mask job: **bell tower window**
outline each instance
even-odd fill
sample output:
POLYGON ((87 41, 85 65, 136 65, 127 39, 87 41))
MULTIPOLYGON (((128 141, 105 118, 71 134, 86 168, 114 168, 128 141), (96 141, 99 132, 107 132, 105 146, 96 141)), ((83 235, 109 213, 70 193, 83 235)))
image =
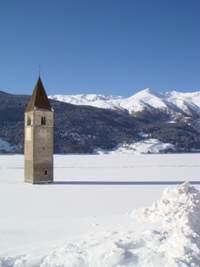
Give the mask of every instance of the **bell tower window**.
POLYGON ((46 125, 46 117, 41 117, 41 125, 46 125))
POLYGON ((27 118, 27 126, 30 126, 31 124, 31 117, 29 115, 27 118))

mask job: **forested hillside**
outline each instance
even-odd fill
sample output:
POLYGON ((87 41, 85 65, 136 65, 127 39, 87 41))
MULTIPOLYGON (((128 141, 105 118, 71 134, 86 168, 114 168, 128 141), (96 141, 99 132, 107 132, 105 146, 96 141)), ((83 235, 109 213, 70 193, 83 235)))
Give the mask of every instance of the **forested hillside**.
MULTIPOLYGON (((155 110, 155 113, 147 113, 140 114, 140 119, 132 116, 128 112, 112 110, 102 109, 89 106, 79 106, 53 100, 51 100, 51 104, 54 110, 54 153, 92 153, 95 148, 110 149, 114 148, 120 143, 129 143, 143 139, 138 133, 143 132, 149 134, 149 137, 159 139, 160 141, 172 143, 181 151, 190 151, 193 149, 200 149, 200 124, 199 120, 194 120, 189 123, 183 122, 167 123, 168 117, 155 110)), ((24 112, 29 100, 30 96, 24 95, 14 95, 0 92, 0 138, 15 146, 14 152, 23 153, 24 133, 24 112)))

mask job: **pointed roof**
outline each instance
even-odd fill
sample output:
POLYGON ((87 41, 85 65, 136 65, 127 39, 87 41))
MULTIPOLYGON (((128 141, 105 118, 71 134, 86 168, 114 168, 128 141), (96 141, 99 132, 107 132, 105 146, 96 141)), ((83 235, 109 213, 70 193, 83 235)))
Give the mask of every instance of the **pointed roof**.
POLYGON ((34 89, 34 90, 28 104, 26 109, 25 112, 26 112, 36 109, 34 108, 38 109, 37 108, 51 111, 51 105, 44 88, 41 80, 40 77, 39 77, 34 89))

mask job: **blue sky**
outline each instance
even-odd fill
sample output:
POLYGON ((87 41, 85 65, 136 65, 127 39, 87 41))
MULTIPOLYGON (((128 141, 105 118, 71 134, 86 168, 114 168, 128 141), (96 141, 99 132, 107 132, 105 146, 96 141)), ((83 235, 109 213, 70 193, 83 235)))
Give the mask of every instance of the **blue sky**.
POLYGON ((156 91, 163 92, 175 90, 182 92, 200 91, 200 0, 57 0, 0 0, 0 91, 19 94, 31 94, 37 80, 39 71, 39 63, 41 67, 41 78, 48 95, 53 94, 87 94, 91 93, 115 95, 130 96, 146 88, 156 91))

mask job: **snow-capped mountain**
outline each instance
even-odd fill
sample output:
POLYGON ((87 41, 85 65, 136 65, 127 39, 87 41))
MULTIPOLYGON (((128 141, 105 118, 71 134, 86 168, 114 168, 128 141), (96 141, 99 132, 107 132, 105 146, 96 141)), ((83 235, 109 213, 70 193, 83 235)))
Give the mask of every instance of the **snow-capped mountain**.
POLYGON ((57 100, 59 101, 77 105, 86 105, 93 106, 98 108, 111 109, 121 109, 120 104, 124 99, 123 97, 119 96, 106 95, 98 94, 79 94, 75 95, 52 95, 48 97, 51 99, 57 100))
POLYGON ((109 109, 115 109, 127 111, 133 115, 137 115, 144 111, 159 111, 166 114, 170 116, 171 121, 176 120, 181 118, 187 119, 192 117, 194 119, 198 119, 200 115, 200 91, 192 93, 182 93, 174 91, 170 92, 162 93, 157 93, 152 91, 148 89, 146 89, 139 92, 128 98, 124 98, 120 96, 101 95, 93 94, 66 95, 52 95, 48 98, 52 99, 78 105, 88 105, 100 108, 109 109))

